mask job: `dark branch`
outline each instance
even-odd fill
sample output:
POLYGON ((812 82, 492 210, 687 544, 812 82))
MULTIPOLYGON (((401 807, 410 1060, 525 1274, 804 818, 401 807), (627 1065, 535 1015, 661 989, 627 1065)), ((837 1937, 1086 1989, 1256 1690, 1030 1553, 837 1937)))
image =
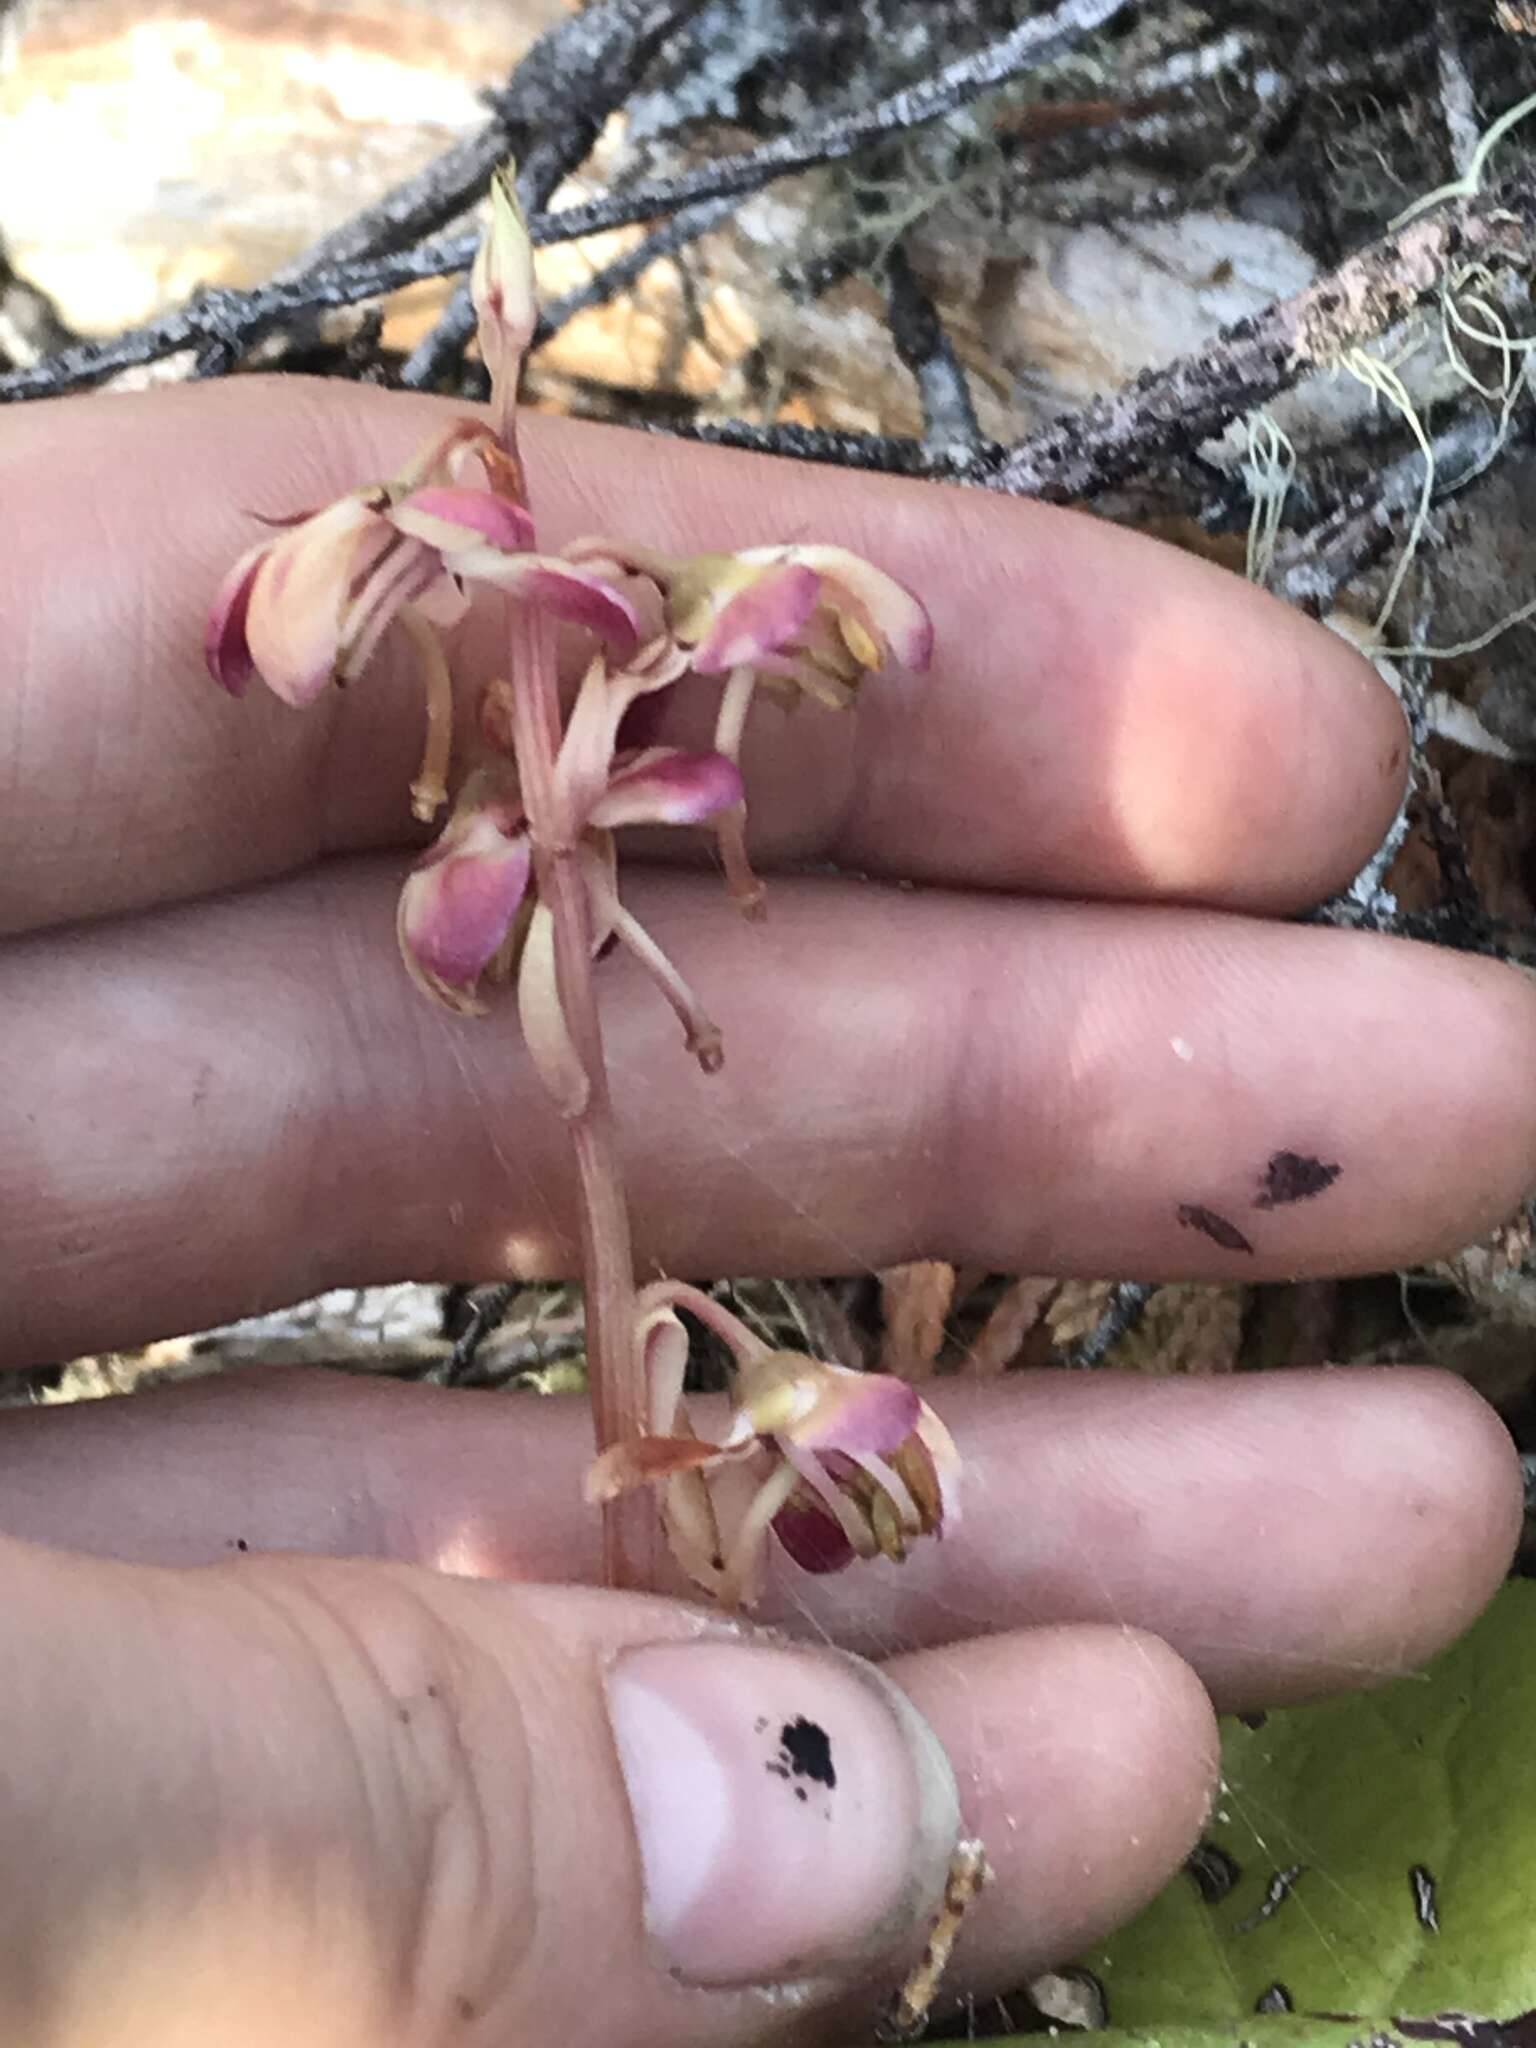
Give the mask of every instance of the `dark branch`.
MULTIPOLYGON (((1347 498, 1332 514, 1279 549, 1272 587, 1280 597, 1318 617, 1330 610, 1341 589, 1379 558, 1400 531, 1404 514, 1422 498, 1425 469, 1423 454, 1416 446, 1347 498)), ((1483 411, 1453 424, 1433 439, 1437 498, 1453 493, 1491 457, 1497 433, 1497 420, 1491 412, 1483 411)))
POLYGON ((904 250, 897 246, 887 260, 890 330, 898 355, 917 383, 923 410, 925 447, 938 452, 956 448, 975 452, 982 439, 967 379, 936 309, 913 272, 904 250))
POLYGON ((700 0, 597 0, 538 39, 515 67, 505 87, 494 98, 495 118, 354 218, 320 240, 276 277, 274 283, 396 250, 442 230, 482 196, 494 169, 510 154, 520 159, 520 193, 529 215, 542 211, 559 182, 586 158, 607 115, 626 99, 663 40, 699 8, 700 0))
POLYGON ((1109 1303, 1094 1328, 1073 1347, 1063 1361, 1068 1369, 1090 1369, 1100 1365, 1114 1347, 1138 1325, 1157 1287, 1148 1283, 1122 1283, 1114 1288, 1109 1303))
POLYGON ((744 420, 688 423, 668 429, 680 437, 792 459, 830 464, 851 469, 952 482, 970 481, 987 482, 1004 453, 997 444, 985 444, 972 453, 953 449, 931 450, 912 437, 815 428, 789 423, 762 425, 744 420))
POLYGON ((736 202, 732 199, 718 199, 688 207, 625 254, 597 272, 588 282, 543 307, 533 343, 535 348, 552 337, 579 314, 613 300, 635 285, 653 263, 677 254, 732 215, 736 202))
POLYGON ((1526 176, 1504 188, 1442 207, 1367 246, 1301 292, 1226 328, 1199 352, 1140 375, 1119 392, 1066 416, 1015 445, 996 475, 995 486, 1014 494, 1079 503, 1188 446, 1199 444, 1314 370, 1331 366, 1411 313, 1457 264, 1515 254, 1536 229, 1536 180, 1526 176))
POLYGON ((639 185, 563 211, 557 218, 564 238, 572 238, 676 211, 700 200, 745 195, 778 178, 846 159, 883 137, 916 128, 959 109, 999 85, 1057 59, 1124 10, 1131 0, 1061 0, 1050 13, 1031 17, 1005 37, 950 64, 929 79, 901 89, 865 109, 833 117, 734 156, 706 164, 672 178, 639 185))

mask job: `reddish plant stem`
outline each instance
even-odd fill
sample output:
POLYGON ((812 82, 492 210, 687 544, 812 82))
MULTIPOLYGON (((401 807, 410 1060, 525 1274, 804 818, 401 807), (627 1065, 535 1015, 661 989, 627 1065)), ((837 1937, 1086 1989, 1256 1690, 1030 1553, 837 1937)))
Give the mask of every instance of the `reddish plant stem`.
MULTIPOLYGON (((579 858, 579 838, 555 774, 561 726, 553 626, 535 608, 513 600, 508 605, 514 686, 511 696, 514 741, 533 850, 539 897, 553 921, 557 988, 567 1030, 588 1083, 582 1102, 565 1109, 577 1168, 587 1364, 597 1450, 646 1430, 646 1392, 636 1330, 633 1250, 593 980, 591 909, 579 858)), ((657 1526, 653 1506, 638 1490, 604 1507, 604 1573, 608 1586, 652 1591, 657 1583, 657 1526)))

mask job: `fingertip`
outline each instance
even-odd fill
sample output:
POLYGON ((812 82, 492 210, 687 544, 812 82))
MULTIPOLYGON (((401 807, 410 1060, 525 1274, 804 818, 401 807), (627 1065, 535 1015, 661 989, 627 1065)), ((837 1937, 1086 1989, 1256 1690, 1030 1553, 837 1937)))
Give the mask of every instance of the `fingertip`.
POLYGON ((1072 1624, 974 1642, 961 1660, 932 1653, 901 1659, 891 1669, 958 1760, 966 1825, 983 1839, 994 1875, 961 1951, 960 1973, 971 1986, 1006 1986, 1045 1962, 1058 1961, 1122 1923, 1151 1898, 1198 1840, 1218 1783, 1220 1744, 1212 1704, 1193 1670, 1161 1639, 1138 1629, 1107 1624, 1072 1624))
POLYGON ((1131 599, 1144 615, 1139 632, 1124 631, 1117 664, 1128 679, 1106 761, 1110 799, 1128 854, 1142 868, 1143 891, 1271 914, 1307 908, 1347 883, 1378 847, 1403 801, 1410 753, 1406 722, 1391 689, 1368 661, 1342 639, 1215 565, 1185 559, 1176 578, 1166 565, 1167 549, 1129 535, 1139 550, 1122 564, 1131 599), (1180 649, 1177 675, 1163 673, 1174 647, 1180 649))
POLYGON ((1383 1680, 1421 1666, 1474 1622, 1509 1569, 1521 1529, 1524 1507, 1522 1472, 1513 1439, 1498 1414, 1464 1379, 1441 1369, 1390 1367, 1361 1371, 1351 1440, 1360 1463, 1362 1483, 1379 1488, 1392 1541, 1385 1547, 1391 1568, 1379 1580, 1376 1627, 1390 1656, 1379 1676, 1383 1680))

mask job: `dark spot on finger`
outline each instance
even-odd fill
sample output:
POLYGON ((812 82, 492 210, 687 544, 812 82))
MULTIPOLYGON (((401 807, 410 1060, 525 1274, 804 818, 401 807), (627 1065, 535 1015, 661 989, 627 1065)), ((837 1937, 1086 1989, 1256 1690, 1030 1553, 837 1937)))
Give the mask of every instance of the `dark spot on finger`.
POLYGON ((1284 1150, 1274 1153, 1267 1163, 1254 1207, 1268 1209, 1316 1197, 1332 1186, 1342 1172, 1339 1163, 1327 1163, 1315 1156, 1284 1150))
POLYGON ((1247 1237, 1229 1220, 1205 1206, 1196 1204, 1180 1204, 1176 1212, 1181 1227, 1196 1230, 1224 1249, 1251 1255, 1255 1249, 1247 1237))

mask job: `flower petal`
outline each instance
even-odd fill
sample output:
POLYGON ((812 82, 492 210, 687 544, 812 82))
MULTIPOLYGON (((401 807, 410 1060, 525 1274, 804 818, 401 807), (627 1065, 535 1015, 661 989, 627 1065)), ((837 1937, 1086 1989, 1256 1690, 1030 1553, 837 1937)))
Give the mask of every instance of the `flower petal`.
POLYGON ((359 586, 343 618, 333 676, 338 685, 350 684, 365 670, 386 630, 406 608, 426 599, 421 616, 440 615, 444 607, 432 601, 431 593, 447 580, 434 552, 415 541, 398 535, 393 546, 382 553, 359 586))
POLYGON ((247 618, 252 588, 272 543, 262 542, 243 554, 222 582, 207 621, 204 647, 206 664, 213 679, 235 698, 243 697, 256 670, 247 639, 247 618))
POLYGON ((545 904, 535 905, 519 963, 517 990, 520 1020, 525 1041, 541 1080, 558 1107, 568 1117, 580 1116, 589 1098, 591 1082, 569 1031, 559 992, 552 915, 545 904))
POLYGON ((503 496, 487 490, 456 486, 431 486, 415 491, 392 508, 386 516, 397 529, 445 554, 471 547, 487 545, 507 553, 530 550, 535 544, 534 523, 526 509, 503 496))
POLYGON ((921 602, 898 581, 851 551, 829 545, 811 544, 760 552, 782 556, 813 570, 824 580, 823 600, 853 615, 882 651, 887 648, 897 662, 915 671, 927 668, 932 655, 933 635, 930 617, 921 602))
POLYGON ((648 749, 614 772, 586 821, 595 828, 610 829, 641 823, 684 825, 701 822, 743 800, 743 783, 739 769, 724 755, 711 751, 693 752, 668 748, 648 749))
POLYGON ((405 963, 419 987, 460 1014, 477 1014, 484 1008, 477 995, 478 980, 506 940, 528 888, 532 856, 525 831, 509 831, 488 807, 458 814, 407 879, 401 892, 396 929, 405 963))
POLYGON ((583 1486, 588 1503, 603 1504, 640 1485, 662 1481, 690 1471, 698 1471, 722 1461, 727 1454, 716 1445, 697 1438, 644 1435, 625 1439, 607 1448, 588 1469, 583 1486))
POLYGON ((792 642, 815 610, 822 582, 814 570, 795 562, 785 562, 766 568, 721 605, 693 651, 691 666, 700 674, 715 674, 755 662, 763 653, 774 652, 792 642))
POLYGON ((355 494, 332 505, 270 544, 248 595, 246 635, 251 660, 265 682, 282 700, 301 708, 319 695, 330 681, 339 656, 343 616, 350 601, 359 560, 381 533, 387 539, 391 532, 369 500, 355 494))
POLYGON ((890 1375, 858 1372, 798 1354, 779 1351, 741 1375, 737 1400, 763 1434, 778 1436, 806 1451, 840 1450, 857 1459, 861 1453, 885 1454, 896 1450, 915 1431, 924 1405, 912 1386, 890 1375))
POLYGON ((487 547, 477 547, 454 553, 450 564, 456 575, 490 584, 545 610, 558 619, 588 629, 603 639, 619 661, 625 660, 639 644, 641 632, 639 618, 627 599, 602 577, 556 558, 532 554, 506 555, 487 547))

